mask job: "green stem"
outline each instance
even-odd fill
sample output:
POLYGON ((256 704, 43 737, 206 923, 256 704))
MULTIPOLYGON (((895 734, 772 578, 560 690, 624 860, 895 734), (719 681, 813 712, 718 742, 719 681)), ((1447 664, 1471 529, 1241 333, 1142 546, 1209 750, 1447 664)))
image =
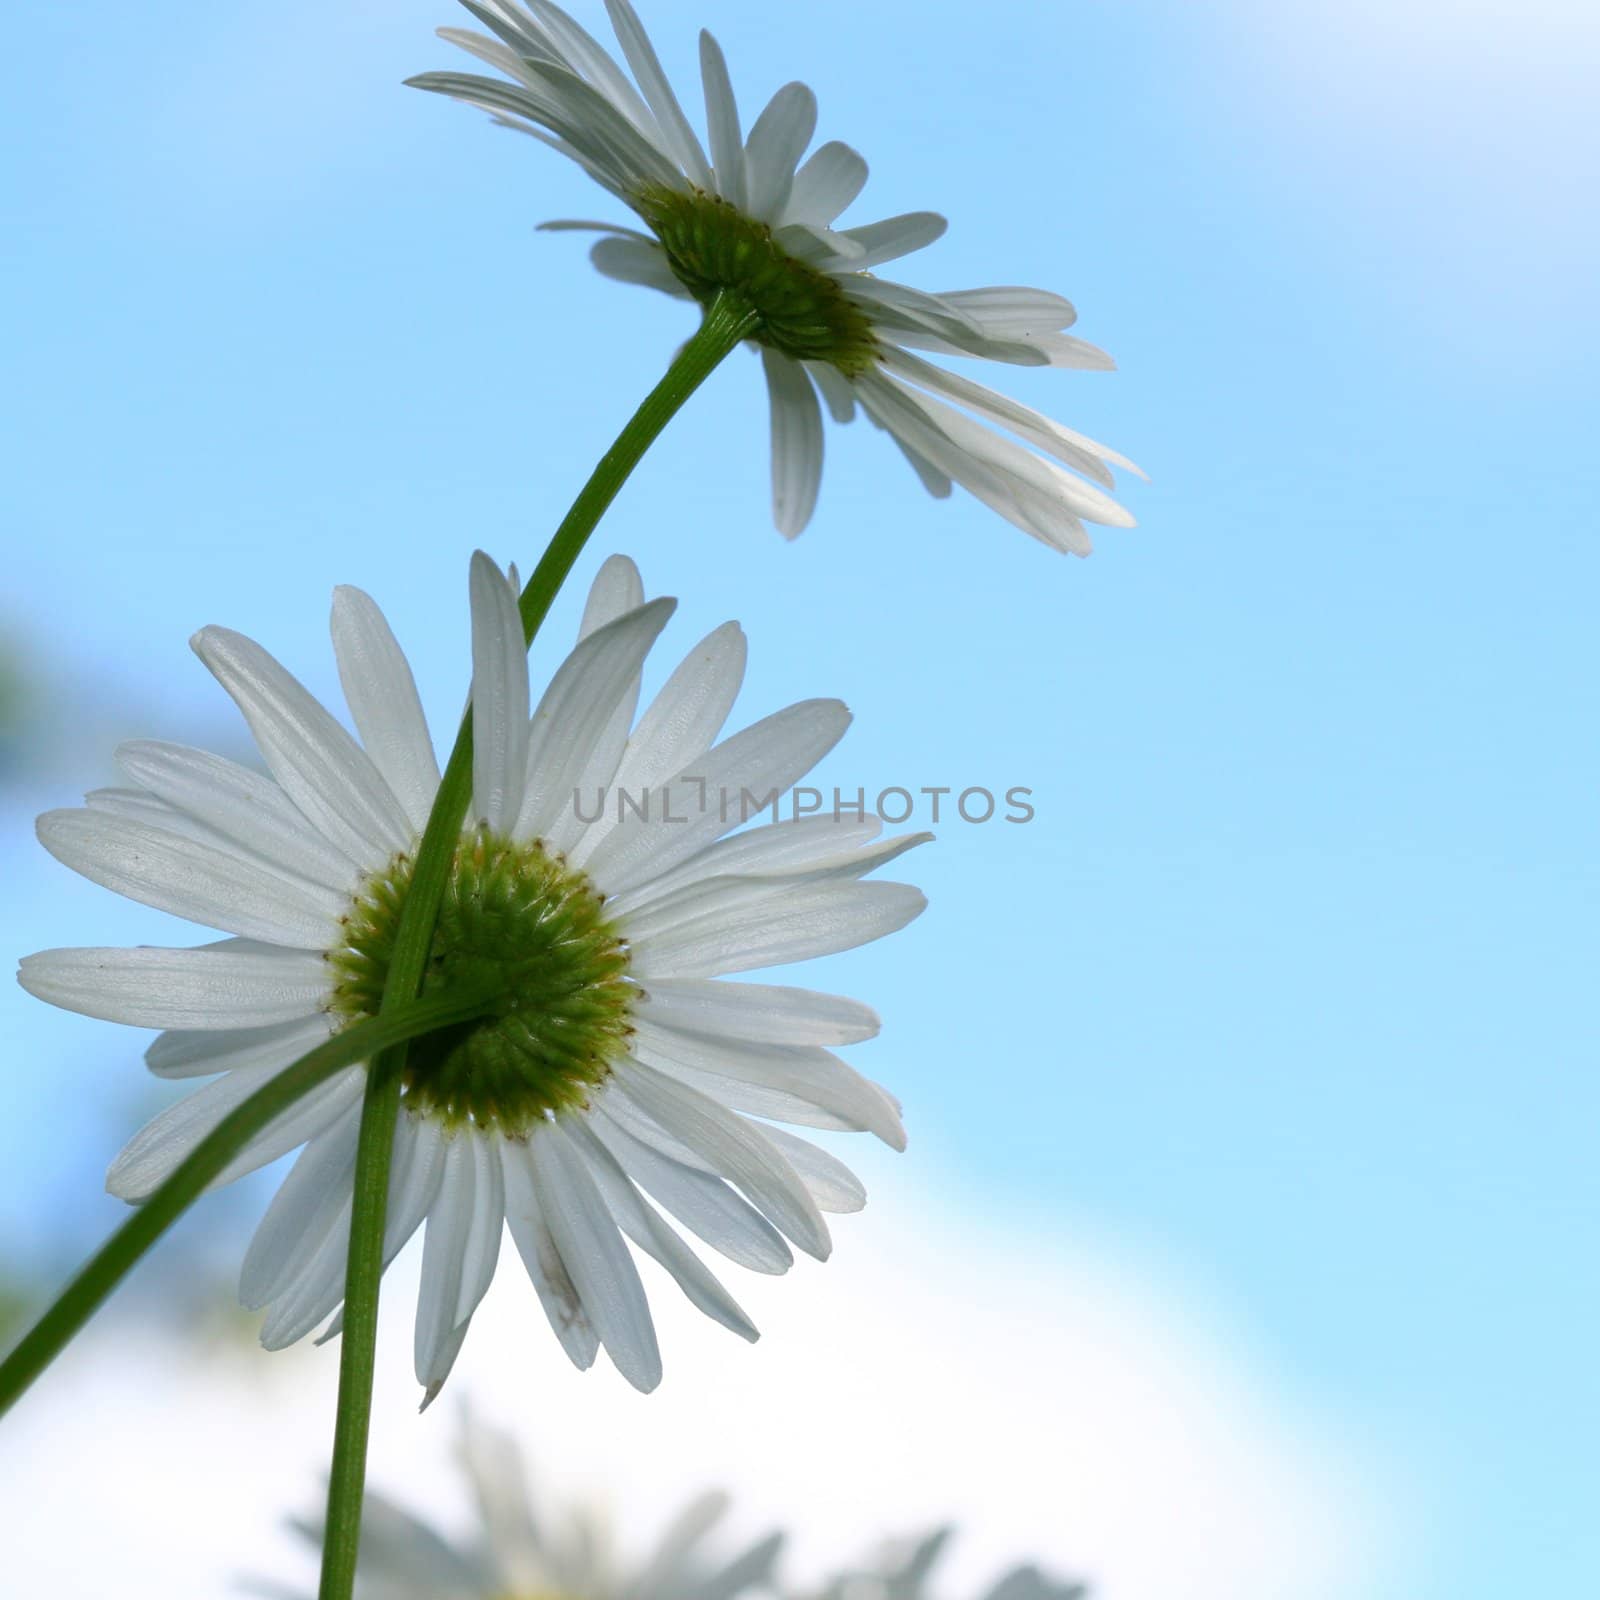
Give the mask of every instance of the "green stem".
MULTIPOLYGON (((403 1046, 375 1059, 369 1074, 358 1145, 346 1283, 339 1386, 319 1600, 350 1600, 358 1557, 376 1344, 376 1328, 388 1183, 405 1057, 403 1046)), ((719 295, 706 309, 702 324, 599 462, 557 530, 520 596, 520 609, 526 640, 530 645, 591 533, 649 446, 720 361, 755 330, 756 316, 742 301, 719 295)), ((470 709, 460 728, 419 847, 411 884, 401 914, 379 1015, 419 993, 437 914, 472 797, 472 727, 470 709)))
POLYGON ((419 1035, 472 1020, 489 1009, 492 997, 443 994, 393 1007, 379 1016, 350 1025, 276 1076, 223 1119, 97 1253, 0 1365, 0 1414, 4 1413, 72 1338, 139 1259, 223 1171, 243 1146, 300 1098, 334 1074, 419 1035))

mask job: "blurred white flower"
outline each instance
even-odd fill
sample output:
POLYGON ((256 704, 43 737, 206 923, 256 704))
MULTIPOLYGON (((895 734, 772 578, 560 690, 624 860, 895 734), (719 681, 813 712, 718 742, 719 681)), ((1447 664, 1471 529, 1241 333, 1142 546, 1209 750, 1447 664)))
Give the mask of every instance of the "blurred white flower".
MULTIPOLYGON (((458 1456, 471 1491, 478 1524, 469 1538, 451 1541, 427 1522, 370 1489, 366 1496, 355 1600, 732 1600, 754 1589, 770 1589, 772 1567, 784 1539, 773 1533, 725 1563, 708 1558, 702 1544, 728 1510, 728 1497, 712 1492, 693 1499, 667 1527, 643 1562, 627 1561, 604 1518, 580 1506, 556 1517, 534 1504, 520 1451, 510 1436, 476 1422, 464 1412, 458 1456)), ((273 1600, 311 1600, 294 1589, 256 1583, 250 1591, 273 1600)), ((293 1526, 320 1551, 323 1533, 319 1521, 296 1521, 293 1526)))
POLYGON ((816 126, 816 97, 798 81, 779 90, 745 136, 722 51, 708 32, 699 38, 710 155, 687 119, 629 0, 605 3, 631 77, 572 17, 546 0, 462 0, 495 37, 449 28, 440 33, 514 80, 432 71, 409 82, 477 106, 567 155, 645 222, 648 232, 604 222, 556 222, 547 227, 602 232, 591 259, 608 276, 704 303, 723 290, 738 291, 761 316, 757 334, 771 403, 774 516, 779 530, 791 538, 807 526, 816 502, 824 460, 820 397, 837 423, 852 421, 857 405, 895 440, 930 493, 944 498, 956 482, 1010 522, 1054 548, 1087 555, 1091 547, 1083 522, 1131 527, 1133 518, 1104 491, 1113 485, 1110 463, 1139 470, 1119 454, 1017 402, 925 359, 919 351, 1027 366, 1110 369, 1105 353, 1063 332, 1077 319, 1071 303, 1052 292, 1020 287, 988 287, 932 294, 879 278, 873 269, 933 244, 947 228, 944 217, 921 211, 844 229, 834 225, 866 184, 867 163, 842 142, 827 142, 803 160, 816 126))
MULTIPOLYGON (((667 1268, 696 1307, 746 1339, 757 1337, 746 1315, 655 1207, 744 1267, 781 1274, 793 1261, 786 1239, 820 1259, 831 1249, 822 1212, 859 1210, 865 1191, 838 1159, 763 1119, 870 1132, 903 1148, 898 1103, 827 1048, 872 1036, 878 1019, 861 1003, 799 989, 720 981, 727 975, 849 949, 903 927, 925 906, 916 888, 860 879, 929 835, 878 840, 879 821, 822 816, 734 831, 765 796, 787 790, 836 744, 851 718, 838 700, 806 700, 716 743, 744 676, 745 636, 730 622, 700 641, 634 725, 642 665, 675 602, 646 602, 634 564, 613 557, 593 584, 579 639, 530 718, 528 667, 514 584, 480 553, 471 568, 474 726, 473 807, 445 895, 424 989, 488 983, 505 997, 485 1020, 411 1045, 391 1170, 385 1262, 426 1223, 415 1341, 415 1372, 431 1398, 446 1377, 495 1268, 506 1223, 567 1355, 586 1368, 602 1344, 623 1375, 648 1391, 662 1370, 651 1314, 624 1236, 667 1268)), ((91 793, 86 808, 44 814, 38 836, 63 863, 119 893, 234 936, 202 948, 66 949, 26 957, 18 976, 29 992, 72 1011, 164 1031, 147 1053, 153 1072, 174 1079, 221 1075, 147 1124, 111 1166, 107 1187, 130 1202, 147 1197, 228 1112, 336 1029, 377 1008, 417 846, 440 780, 410 667, 373 600, 346 587, 334 597, 332 639, 358 742, 260 645, 220 627, 201 630, 192 645, 245 715, 271 778, 202 751, 158 743, 124 744, 117 759, 135 787, 91 793)), ((261 1341, 279 1349, 310 1333, 341 1302, 365 1067, 355 1066, 313 1091, 239 1152, 222 1183, 305 1146, 264 1217, 242 1265, 241 1301, 267 1311, 261 1341)))
MULTIPOLYGON (((865 1565, 838 1574, 820 1591, 794 1596, 792 1600, 933 1600, 933 1571, 954 1530, 944 1526, 914 1541, 890 1543, 865 1565)), ((1083 1600, 1089 1591, 1084 1584, 1051 1578, 1034 1565, 1022 1564, 1006 1573, 985 1591, 981 1600, 1083 1600)))

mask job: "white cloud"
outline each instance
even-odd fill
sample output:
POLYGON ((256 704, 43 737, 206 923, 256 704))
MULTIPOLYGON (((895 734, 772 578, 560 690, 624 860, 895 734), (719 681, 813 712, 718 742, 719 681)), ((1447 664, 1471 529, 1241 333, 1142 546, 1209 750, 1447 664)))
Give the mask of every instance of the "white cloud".
MULTIPOLYGON (((668 1368, 661 1391, 641 1399, 604 1367, 580 1376, 561 1360, 510 1251, 451 1385, 525 1440, 540 1481, 555 1495, 600 1495, 647 1532, 694 1488, 717 1482, 737 1491, 742 1527, 791 1526, 791 1572, 809 1578, 891 1533, 916 1531, 953 1516, 963 1527, 945 1576, 953 1600, 1023 1556, 1094 1578, 1098 1600, 1310 1600, 1382 1589, 1389 1534, 1374 1510, 1393 1495, 1340 1430, 1292 1409, 1185 1304, 1105 1259, 910 1203, 903 1172, 876 1185, 899 1198, 841 1223, 835 1262, 770 1281, 730 1272, 766 1337, 748 1348, 681 1306, 667 1283, 653 1277, 668 1368)), ((335 1352, 205 1354, 108 1318, 46 1378, 0 1431, 0 1492, 8 1511, 7 1574, 15 1592, 100 1600, 112 1571, 118 1597, 221 1594, 240 1570, 302 1576, 308 1569, 277 1526, 283 1514, 315 1503, 331 1424, 335 1352)), ((463 1510, 447 1456, 454 1426, 449 1396, 419 1420, 409 1366, 413 1274, 403 1266, 389 1279, 374 1432, 373 1482, 448 1523, 463 1510)))

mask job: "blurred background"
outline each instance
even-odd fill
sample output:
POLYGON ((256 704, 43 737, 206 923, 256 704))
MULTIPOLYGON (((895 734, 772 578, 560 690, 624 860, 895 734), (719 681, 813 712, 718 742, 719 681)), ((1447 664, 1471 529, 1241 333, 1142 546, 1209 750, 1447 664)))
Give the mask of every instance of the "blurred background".
MULTIPOLYGON (((1454 1600, 1592 1591, 1600 1577, 1595 1231, 1596 556, 1600 19, 1578 0, 1259 0, 994 3, 649 1, 641 8, 687 101, 699 24, 722 38, 748 115, 792 76, 817 88, 822 135, 857 144, 874 176, 851 221, 931 206, 953 226, 905 275, 927 289, 1015 281, 1066 292, 1119 374, 1001 373, 996 382, 1139 460, 1154 481, 1125 489, 1141 528, 1104 534, 1087 564, 1052 555, 962 497, 935 505, 876 433, 834 429, 818 518, 793 547, 769 529, 765 400, 751 359, 730 359, 634 477, 579 570, 622 548, 681 606, 676 647, 736 614, 753 640, 743 721, 810 694, 841 694, 858 723, 821 776, 843 787, 1031 788, 1030 824, 944 822, 914 865, 933 907, 906 935, 806 975, 880 1006, 885 1032, 853 1058, 903 1096, 913 1144, 899 1159, 846 1145, 874 1192, 826 1267, 734 1286, 766 1334, 748 1349, 659 1296, 668 1379, 654 1398, 567 1368, 518 1272, 501 1273, 451 1384, 520 1438, 552 1493, 601 1495, 644 1530, 705 1482, 734 1489, 751 1530, 787 1523, 801 1580, 881 1536, 958 1519, 949 1600, 1024 1555, 1091 1580, 1102 1600, 1454 1600)), ((465 558, 476 545, 528 566, 595 459, 691 325, 684 307, 596 277, 574 237, 535 235, 537 220, 621 214, 560 158, 399 81, 461 60, 429 30, 468 21, 440 0, 287 0, 269 8, 85 2, 19 17, 0 75, 5 384, 0 394, 0 948, 198 939, 74 877, 34 844, 32 815, 112 780, 117 740, 158 736, 246 755, 244 727, 185 646, 197 625, 222 621, 265 642, 321 696, 338 697, 325 617, 336 582, 371 590, 410 652, 436 729, 449 729, 466 687, 465 558)), ((307 1571, 278 1519, 316 1503, 330 1433, 335 1349, 262 1356, 230 1281, 273 1175, 205 1201, 0 1431, 0 1501, 17 1592, 125 1596, 226 1593, 232 1573, 307 1571)), ((1 988, 0 1314, 27 1316, 119 1218, 100 1181, 110 1155, 172 1092, 142 1071, 143 1036, 51 1010, 1 988)), ((450 1401, 415 1417, 407 1261, 388 1280, 373 1481, 446 1522, 464 1512, 446 1468, 450 1401)), ((535 653, 540 680, 576 626, 576 585, 535 653)))

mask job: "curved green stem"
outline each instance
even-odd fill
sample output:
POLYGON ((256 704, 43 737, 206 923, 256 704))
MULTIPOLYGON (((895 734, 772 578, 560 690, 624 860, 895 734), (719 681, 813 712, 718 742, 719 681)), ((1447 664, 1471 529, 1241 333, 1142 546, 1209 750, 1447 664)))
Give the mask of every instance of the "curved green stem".
MULTIPOLYGON (((339 1386, 319 1600, 350 1600, 359 1547, 376 1344, 376 1329, 388 1180, 405 1056, 403 1046, 376 1059, 369 1075, 359 1137, 346 1283, 339 1386)), ((520 597, 525 639, 530 644, 593 529, 651 443, 720 361, 755 330, 756 316, 741 300, 719 295, 707 308, 701 325, 601 459, 551 540, 520 597)), ((470 709, 460 728, 419 847, 411 884, 401 914, 379 1015, 412 999, 419 991, 439 907, 472 795, 472 728, 470 709)))
POLYGON ((489 1008, 493 997, 443 994, 393 1007, 380 1016, 350 1025, 286 1069, 225 1117, 96 1254, 0 1365, 0 1414, 4 1413, 70 1340, 140 1258, 221 1173, 243 1146, 300 1098, 338 1071, 422 1034, 475 1019, 489 1008))

